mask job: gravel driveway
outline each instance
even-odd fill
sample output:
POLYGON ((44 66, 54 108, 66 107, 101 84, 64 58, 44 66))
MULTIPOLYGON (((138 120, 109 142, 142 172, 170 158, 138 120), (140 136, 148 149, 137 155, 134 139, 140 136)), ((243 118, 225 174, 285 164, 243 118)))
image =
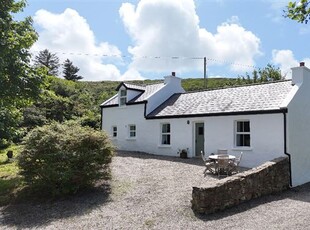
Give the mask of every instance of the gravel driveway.
POLYGON ((257 199, 219 213, 206 216, 197 216, 192 212, 190 203, 192 187, 202 185, 206 183, 216 183, 217 177, 203 177, 204 168, 201 159, 184 159, 156 156, 138 153, 119 152, 113 160, 112 169, 113 178, 110 184, 90 192, 81 194, 75 197, 55 202, 38 203, 30 202, 2 207, 0 219, 1 229, 20 229, 24 228, 49 229, 212 229, 309 229, 310 223, 310 183, 280 194, 257 199))

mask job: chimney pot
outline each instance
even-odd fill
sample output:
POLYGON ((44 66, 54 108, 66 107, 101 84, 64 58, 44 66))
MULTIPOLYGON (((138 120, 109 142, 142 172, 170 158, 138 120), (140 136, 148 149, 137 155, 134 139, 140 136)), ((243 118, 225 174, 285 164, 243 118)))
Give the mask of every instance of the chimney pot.
POLYGON ((305 62, 300 62, 300 67, 304 67, 305 66, 305 62))
POLYGON ((172 76, 175 76, 175 72, 172 72, 172 76))

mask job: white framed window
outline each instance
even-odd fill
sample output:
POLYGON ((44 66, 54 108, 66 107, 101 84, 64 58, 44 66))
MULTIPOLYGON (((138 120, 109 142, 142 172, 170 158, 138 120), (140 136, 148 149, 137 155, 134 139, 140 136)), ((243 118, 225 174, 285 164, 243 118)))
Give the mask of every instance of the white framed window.
POLYGON ((129 125, 128 128, 128 137, 131 138, 135 138, 136 136, 136 125, 129 125))
POLYGON ((126 104, 127 100, 127 90, 126 89, 122 89, 121 91, 120 89, 119 101, 119 105, 122 106, 126 104))
POLYGON ((117 137, 117 126, 112 126, 112 137, 115 138, 117 137))
POLYGON ((251 145, 250 125, 250 121, 235 121, 235 146, 238 147, 250 147, 251 145))
POLYGON ((170 145, 171 143, 171 128, 170 123, 164 123, 162 124, 161 125, 161 145, 170 145))

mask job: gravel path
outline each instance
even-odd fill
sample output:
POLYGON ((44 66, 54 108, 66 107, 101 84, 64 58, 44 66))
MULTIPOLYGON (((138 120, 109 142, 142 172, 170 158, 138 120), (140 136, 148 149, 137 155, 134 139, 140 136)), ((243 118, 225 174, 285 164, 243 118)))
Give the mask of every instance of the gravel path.
POLYGON ((1 229, 135 229, 241 229, 309 229, 310 219, 310 183, 280 194, 260 198, 216 214, 205 216, 196 216, 192 211, 190 205, 192 187, 202 185, 206 183, 216 183, 217 177, 203 177, 204 167, 200 159, 184 159, 156 156, 138 153, 127 153, 117 153, 112 163, 112 170, 113 178, 110 184, 96 190, 79 195, 73 198, 62 200, 56 202, 38 203, 30 202, 11 205, 0 208, 1 212, 0 219, 1 229))

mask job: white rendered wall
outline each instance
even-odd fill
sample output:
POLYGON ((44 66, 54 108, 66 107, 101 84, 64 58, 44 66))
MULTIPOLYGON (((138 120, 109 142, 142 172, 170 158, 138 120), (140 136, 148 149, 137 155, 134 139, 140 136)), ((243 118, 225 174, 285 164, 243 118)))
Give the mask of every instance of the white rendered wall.
POLYGON ((192 126, 186 124, 186 120, 182 119, 175 119, 169 120, 171 127, 171 146, 165 146, 161 145, 161 124, 167 122, 166 120, 146 120, 143 115, 144 113, 144 104, 138 104, 134 105, 119 107, 109 107, 103 109, 102 127, 111 137, 114 144, 119 150, 136 151, 140 151, 160 155, 179 156, 177 152, 180 149, 190 147, 192 146, 192 126), (132 139, 128 137, 128 125, 135 124, 136 126, 136 138, 132 139), (112 138, 112 126, 117 126, 118 135, 117 138, 112 138))
POLYGON ((174 156, 179 157, 178 152, 179 149, 189 149, 188 157, 194 157, 194 129, 196 121, 204 123, 205 131, 205 154, 216 153, 218 149, 227 149, 229 154, 239 156, 240 152, 243 151, 243 158, 240 166, 251 167, 255 167, 266 161, 280 156, 284 156, 283 114, 272 114, 233 116, 191 118, 157 119, 146 120, 143 115, 144 111, 144 104, 140 104, 121 107, 112 107, 103 109, 103 129, 107 131, 111 136, 112 132, 112 126, 117 126, 118 130, 118 137, 112 139, 114 143, 120 150, 137 151, 147 152, 153 154, 174 156), (251 132, 251 148, 234 148, 234 124, 236 120, 249 120, 251 132), (162 146, 160 143, 161 138, 160 131, 161 124, 167 122, 171 124, 171 146, 162 146), (135 139, 128 139, 128 124, 136 124, 137 134, 135 139))
POLYGON ((283 114, 277 114, 245 115, 233 116, 208 117, 205 124, 206 135, 205 136, 205 154, 216 153, 218 149, 227 149, 229 154, 239 156, 242 150, 243 154, 243 157, 240 165, 246 167, 256 167, 264 162, 280 156, 284 156, 284 135, 283 133, 284 129, 283 114), (249 120, 250 122, 251 147, 235 147, 235 131, 234 123, 239 120, 249 120))
POLYGON ((310 114, 310 70, 305 67, 298 67, 293 69, 293 79, 296 75, 295 81, 298 80, 294 87, 298 89, 290 103, 288 104, 287 125, 287 151, 291 156, 292 186, 297 186, 306 183, 310 181, 310 120, 309 122, 310 114))
POLYGON ((144 104, 139 104, 135 105, 115 107, 102 108, 102 128, 110 135, 113 142, 116 147, 121 150, 141 151, 141 146, 137 144, 137 140, 141 137, 142 132, 145 128, 144 109, 144 104), (136 125, 137 137, 133 139, 128 138, 128 125, 136 125), (113 125, 117 127, 117 137, 115 138, 112 137, 112 129, 113 125))

